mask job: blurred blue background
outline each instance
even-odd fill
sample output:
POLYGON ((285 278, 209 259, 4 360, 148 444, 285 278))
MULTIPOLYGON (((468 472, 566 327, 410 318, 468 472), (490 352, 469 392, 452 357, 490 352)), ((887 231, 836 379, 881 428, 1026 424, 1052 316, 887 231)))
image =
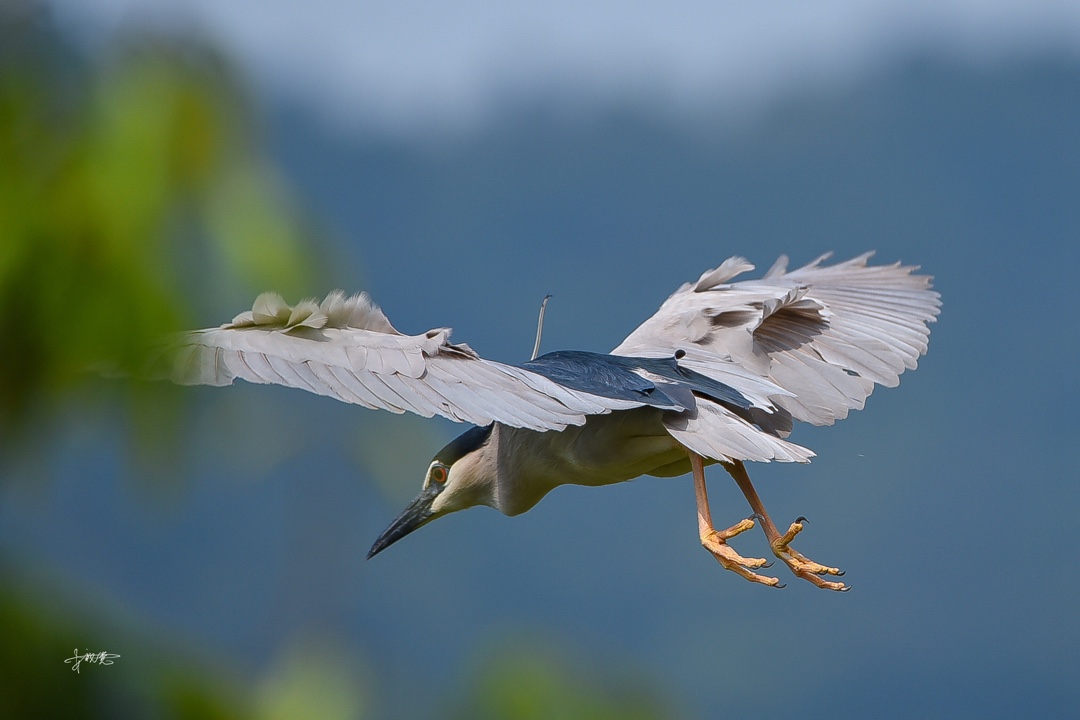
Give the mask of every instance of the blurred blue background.
MULTIPOLYGON (((72 707, 98 716, 403 718, 456 717, 1065 717, 1080 703, 1080 643, 1073 529, 1080 496, 1075 461, 1079 313, 1074 299, 1080 240, 1080 14, 1071 3, 710 4, 683 2, 650 10, 600 2, 511 9, 495 3, 227 3, 132 0, 24 2, 3 9, 0 205, 4 431, 0 469, 0 620, 5 626, 0 708, 5 716, 67 716, 72 707), (793 439, 819 453, 811 465, 748 468, 775 519, 811 518, 799 549, 847 571, 850 594, 824 593, 791 578, 782 592, 751 585, 721 570, 698 543, 690 478, 640 480, 605 489, 561 488, 518 519, 481 508, 442 519, 366 563, 367 547, 418 489, 431 456, 460 429, 449 422, 370 412, 275 387, 167 388, 88 378, 84 369, 108 354, 138 359, 134 342, 168 330, 226 322, 263 289, 282 289, 292 301, 336 288, 369 291, 404 333, 445 325, 487 358, 527 360, 540 299, 551 292, 543 348, 611 349, 681 283, 737 253, 765 268, 782 252, 798 264, 832 249, 840 260, 869 249, 932 273, 945 305, 920 368, 834 428, 798 427, 793 439), (115 665, 70 672, 71 647, 120 653, 115 665)), ((717 469, 710 490, 718 525, 748 514, 735 485, 717 469)), ((755 533, 736 541, 743 554, 764 555, 765 540, 755 533)))

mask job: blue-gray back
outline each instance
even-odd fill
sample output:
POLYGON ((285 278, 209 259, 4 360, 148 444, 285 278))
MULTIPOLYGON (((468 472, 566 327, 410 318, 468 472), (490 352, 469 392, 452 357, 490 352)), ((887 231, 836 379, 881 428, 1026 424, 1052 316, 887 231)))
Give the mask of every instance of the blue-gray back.
POLYGON ((567 388, 609 398, 634 401, 667 409, 688 410, 693 408, 692 393, 712 399, 741 414, 750 408, 750 401, 732 387, 679 365, 675 358, 651 358, 619 356, 582 351, 555 351, 519 365, 567 388), (644 377, 636 371, 644 371, 653 377, 644 377))

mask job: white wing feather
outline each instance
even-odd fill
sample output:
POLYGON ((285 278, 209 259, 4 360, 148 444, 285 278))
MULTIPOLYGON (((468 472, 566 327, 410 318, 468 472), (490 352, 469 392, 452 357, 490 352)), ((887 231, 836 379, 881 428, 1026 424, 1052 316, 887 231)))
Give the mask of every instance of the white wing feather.
POLYGON ((686 447, 702 456, 722 461, 745 460, 761 462, 777 461, 784 462, 808 462, 814 455, 813 451, 763 431, 720 405, 705 399, 698 399, 695 410, 677 414, 671 413, 665 414, 665 425, 669 433, 686 447))
POLYGON ((570 425, 582 425, 588 415, 638 407, 639 403, 602 397, 568 389, 525 369, 482 359, 467 345, 449 343, 450 330, 442 327, 414 337, 398 332, 365 293, 348 298, 339 291, 328 296, 321 304, 309 299, 290 307, 278 294, 261 294, 252 308, 221 327, 183 334, 167 355, 165 374, 180 384, 230 385, 235 379, 293 387, 370 408, 415 413, 425 417, 437 415, 482 426, 494 422, 536 430, 561 430, 570 425))
MULTIPOLYGON (((682 349, 687 354, 682 364, 735 387, 762 410, 787 412, 796 419, 824 426, 845 417, 850 409, 860 409, 876 384, 896 386, 903 371, 916 368, 917 358, 926 352, 929 328, 939 312, 940 296, 930 288, 931 277, 913 274, 917 267, 899 265, 868 266, 870 252, 842 263, 825 267, 826 255, 801 268, 787 272, 787 257, 781 257, 761 280, 730 282, 736 275, 754 268, 744 258, 734 257, 677 290, 657 311, 611 352, 618 355, 664 357, 682 349)), ((669 431, 693 450, 691 433, 725 433, 733 447, 717 448, 730 459, 809 459, 788 448, 775 449, 744 446, 748 431, 723 417, 727 429, 721 429, 715 418, 678 428, 668 422, 669 431)), ((770 437, 782 433, 757 432, 770 437)))

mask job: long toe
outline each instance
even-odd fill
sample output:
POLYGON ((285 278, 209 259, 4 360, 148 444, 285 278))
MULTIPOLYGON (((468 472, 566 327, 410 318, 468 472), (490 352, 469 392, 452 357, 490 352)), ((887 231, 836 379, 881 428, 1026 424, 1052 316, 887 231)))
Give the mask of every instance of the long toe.
POLYGON ((765 558, 747 558, 740 555, 728 544, 724 535, 729 531, 712 531, 702 536, 701 540, 702 544, 716 559, 724 568, 735 573, 749 581, 775 587, 781 587, 779 579, 754 572, 753 570, 770 565, 765 558))
POLYGON ((845 573, 838 568, 817 563, 790 547, 790 543, 804 528, 805 518, 801 517, 793 523, 786 532, 771 543, 774 554, 780 559, 787 564, 795 575, 819 587, 836 591, 846 591, 851 588, 842 582, 824 580, 821 576, 825 575, 836 576, 841 576, 845 573))

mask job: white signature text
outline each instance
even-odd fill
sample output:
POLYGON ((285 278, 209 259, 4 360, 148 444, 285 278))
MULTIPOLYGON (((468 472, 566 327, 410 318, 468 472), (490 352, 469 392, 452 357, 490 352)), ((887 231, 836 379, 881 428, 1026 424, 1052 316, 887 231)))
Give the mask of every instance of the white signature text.
POLYGON ((104 652, 98 652, 94 653, 88 652, 80 654, 77 647, 74 652, 74 656, 65 660, 65 664, 72 663, 72 670, 81 674, 79 665, 83 662, 90 664, 109 665, 113 664, 112 660, 119 657, 121 655, 104 652))

